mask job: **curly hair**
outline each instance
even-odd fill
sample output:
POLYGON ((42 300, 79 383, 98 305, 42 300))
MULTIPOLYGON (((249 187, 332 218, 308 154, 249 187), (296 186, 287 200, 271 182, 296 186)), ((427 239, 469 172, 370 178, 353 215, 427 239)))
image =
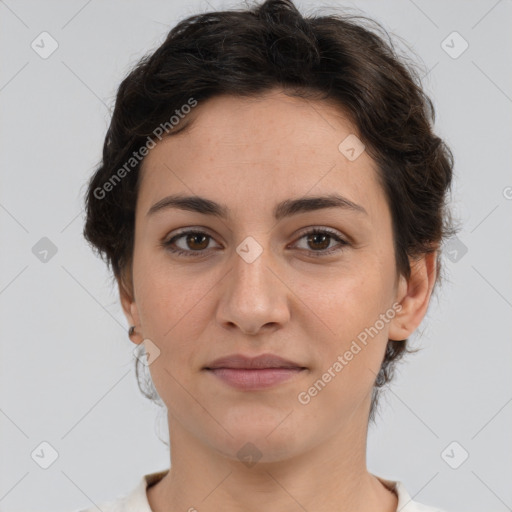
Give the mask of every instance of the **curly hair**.
MULTIPOLYGON (((242 9, 203 13, 186 18, 170 30, 164 42, 153 52, 143 57, 133 68, 119 86, 112 118, 104 142, 102 160, 88 184, 84 236, 108 265, 116 279, 122 280, 131 267, 134 239, 135 213, 141 158, 132 159, 156 132, 155 128, 165 124, 177 110, 191 101, 200 102, 221 94, 245 97, 256 96, 279 86, 289 96, 330 102, 339 107, 357 128, 359 136, 378 168, 378 178, 391 213, 397 274, 410 278, 410 259, 438 250, 442 240, 455 233, 447 203, 447 194, 452 182, 453 155, 445 143, 433 133, 435 114, 432 102, 423 90, 419 73, 415 66, 399 55, 386 30, 378 23, 364 16, 339 14, 304 17, 290 0, 268 0, 259 5, 242 9), (132 169, 126 169, 126 162, 131 160, 132 169)), ((406 340, 388 340, 384 358, 373 389, 369 421, 374 421, 379 390, 392 379, 395 366, 405 353, 412 352, 406 340)), ((149 399, 159 398, 155 390, 144 391, 137 372, 139 387, 149 399)), ((168 137, 188 127, 187 122, 175 129, 166 130, 168 137)), ((438 251, 435 283, 439 280, 441 263, 438 251)))

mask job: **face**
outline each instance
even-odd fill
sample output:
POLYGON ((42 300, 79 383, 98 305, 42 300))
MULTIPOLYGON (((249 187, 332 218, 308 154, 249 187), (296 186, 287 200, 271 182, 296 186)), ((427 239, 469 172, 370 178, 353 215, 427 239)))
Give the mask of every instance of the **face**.
MULTIPOLYGON (((174 424, 202 445, 234 459, 241 447, 250 442, 259 448, 263 461, 273 461, 302 453, 333 437, 354 431, 354 421, 367 422, 372 387, 382 361, 388 337, 403 340, 409 333, 396 305, 406 295, 407 285, 396 273, 391 218, 383 190, 377 182, 376 165, 366 152, 339 151, 340 143, 356 131, 340 110, 328 104, 291 98, 276 90, 257 98, 217 97, 195 107, 193 124, 186 131, 160 141, 144 160, 136 211, 135 240, 130 291, 121 287, 121 299, 128 318, 143 338, 161 351, 149 367, 155 387, 169 410, 171 437, 174 424), (230 384, 204 368, 218 358, 238 353, 250 357, 270 352, 306 369, 287 373, 289 379, 263 388, 241 389, 230 384), (197 196, 219 204, 226 217, 163 204, 170 195, 197 196), (280 207, 278 219, 273 214, 280 203, 335 194, 346 199, 344 205, 313 209, 310 202, 294 210, 280 207)), ((407 327, 411 330, 417 322, 410 316, 407 327)))

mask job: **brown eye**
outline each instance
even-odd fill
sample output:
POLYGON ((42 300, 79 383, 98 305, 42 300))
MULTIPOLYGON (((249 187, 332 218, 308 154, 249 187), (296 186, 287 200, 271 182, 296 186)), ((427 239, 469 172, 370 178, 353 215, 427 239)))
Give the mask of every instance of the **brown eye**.
POLYGON ((330 245, 331 235, 327 234, 314 233, 307 236, 307 240, 308 244, 313 244, 311 247, 314 249, 324 250, 330 245))
MULTIPOLYGON (((190 230, 181 233, 162 243, 166 250, 179 255, 197 257, 204 256, 208 251, 209 242, 214 239, 205 232, 190 230), (180 245, 176 242, 183 240, 182 245, 180 245)), ((326 256, 339 251, 350 244, 341 238, 336 232, 326 229, 316 228, 303 234, 299 240, 305 239, 307 247, 301 248, 313 256, 326 256), (334 247, 329 247, 333 241, 338 242, 334 247)))
POLYGON ((344 247, 350 245, 348 242, 343 239, 335 232, 325 228, 316 228, 303 234, 299 240, 305 239, 307 247, 302 248, 314 256, 326 256, 344 249, 344 247), (329 247, 332 241, 338 242, 337 246, 329 247))
POLYGON ((201 250, 207 248, 209 241, 208 235, 202 234, 194 233, 192 234, 188 234, 185 239, 185 243, 186 243, 188 247, 194 250, 201 250))
POLYGON ((165 248, 172 253, 187 256, 202 256, 207 252, 206 250, 212 237, 206 233, 199 231, 188 230, 181 233, 162 243, 165 248), (183 240, 182 245, 178 245, 177 242, 183 240))

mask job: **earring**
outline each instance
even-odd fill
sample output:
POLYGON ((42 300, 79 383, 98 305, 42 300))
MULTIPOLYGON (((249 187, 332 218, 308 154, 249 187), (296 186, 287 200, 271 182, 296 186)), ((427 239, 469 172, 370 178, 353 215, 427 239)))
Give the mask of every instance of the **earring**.
POLYGON ((130 338, 133 334, 135 330, 135 326, 130 326, 129 331, 128 329, 128 334, 130 338))

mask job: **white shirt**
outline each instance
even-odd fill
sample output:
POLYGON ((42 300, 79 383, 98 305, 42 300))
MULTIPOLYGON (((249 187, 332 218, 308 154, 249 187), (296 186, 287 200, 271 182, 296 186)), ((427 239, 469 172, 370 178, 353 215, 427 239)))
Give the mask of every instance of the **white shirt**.
MULTIPOLYGON (((169 470, 165 470, 149 474, 143 476, 136 488, 126 495, 110 501, 102 503, 99 507, 102 512, 153 512, 149 504, 146 491, 147 487, 161 480, 169 470)), ((398 498, 397 512, 444 512, 440 509, 424 505, 412 500, 405 488, 402 482, 387 480, 380 477, 376 477, 388 488, 397 494, 398 498)), ((74 512, 97 512, 97 507, 92 507, 87 509, 77 510, 74 512)))

